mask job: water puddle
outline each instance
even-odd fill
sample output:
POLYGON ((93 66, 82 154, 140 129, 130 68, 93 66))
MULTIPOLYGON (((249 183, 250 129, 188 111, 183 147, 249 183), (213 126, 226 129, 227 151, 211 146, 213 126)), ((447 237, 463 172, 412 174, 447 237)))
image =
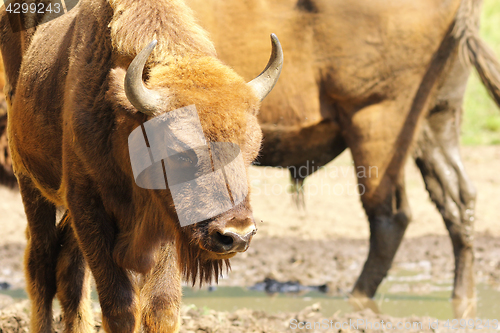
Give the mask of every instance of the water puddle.
MULTIPOLYGON (((323 286, 309 287, 292 284, 281 286, 272 285, 271 291, 290 291, 286 293, 276 292, 272 294, 266 293, 264 284, 258 284, 254 288, 226 287, 211 288, 207 290, 201 290, 184 287, 183 303, 193 305, 201 309, 205 308, 220 311, 233 311, 243 308, 262 311, 270 314, 281 312, 296 312, 316 303, 320 303, 322 315, 327 316, 335 314, 349 313, 360 309, 360 305, 345 297, 327 295, 323 286)), ((391 270, 391 274, 380 287, 374 299, 363 305, 381 313, 396 317, 421 316, 428 316, 444 320, 457 317, 453 304, 450 299, 452 288, 451 274, 449 280, 441 281, 433 281, 430 272, 430 266, 424 262, 415 264, 399 265, 391 270)), ((500 291, 486 284, 478 284, 477 289, 477 302, 476 317, 487 319, 497 319, 500 312, 500 291)), ((0 294, 5 294, 18 299, 28 298, 24 290, 0 290, 0 294)), ((92 298, 97 302, 97 296, 94 291, 92 298)))
MULTIPOLYGON (((336 314, 349 313, 360 309, 346 297, 332 297, 316 291, 300 295, 282 294, 269 295, 261 291, 251 291, 247 289, 236 287, 224 287, 213 291, 184 289, 183 304, 193 304, 199 308, 206 308, 221 311, 233 311, 243 308, 262 311, 269 313, 288 312, 297 312, 315 303, 320 303, 322 314, 326 316, 336 314)), ((381 313, 387 314, 396 317, 405 317, 413 315, 433 317, 439 319, 446 319, 455 318, 453 305, 450 299, 451 291, 450 287, 423 295, 417 295, 406 293, 388 293, 389 282, 381 286, 381 291, 373 298, 373 303, 381 313)), ((480 318, 497 318, 500 311, 500 292, 493 289, 486 285, 479 285, 477 289, 478 298, 476 316, 480 318)))

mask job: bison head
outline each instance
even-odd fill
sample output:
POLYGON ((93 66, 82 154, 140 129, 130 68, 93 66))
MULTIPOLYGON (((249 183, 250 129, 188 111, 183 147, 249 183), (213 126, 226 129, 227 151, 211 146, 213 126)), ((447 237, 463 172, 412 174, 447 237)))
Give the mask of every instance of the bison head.
POLYGON ((136 127, 129 136, 130 157, 135 184, 133 188, 157 207, 157 217, 162 219, 164 233, 175 235, 180 262, 185 276, 194 282, 198 276, 201 282, 217 278, 224 262, 237 253, 246 250, 256 230, 249 201, 247 169, 259 153, 262 134, 256 118, 261 100, 269 93, 276 83, 281 70, 283 59, 281 47, 276 36, 272 35, 272 54, 266 69, 256 78, 248 83, 213 56, 171 57, 161 65, 154 65, 145 73, 145 65, 156 44, 152 43, 137 55, 130 65, 125 76, 124 91, 136 114, 144 120, 140 127, 136 127))

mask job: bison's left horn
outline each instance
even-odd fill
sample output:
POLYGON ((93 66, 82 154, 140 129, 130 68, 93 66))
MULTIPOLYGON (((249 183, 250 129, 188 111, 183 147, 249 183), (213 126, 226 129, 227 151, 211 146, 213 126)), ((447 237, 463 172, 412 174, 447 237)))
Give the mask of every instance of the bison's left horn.
POLYGON ((161 98, 160 94, 150 89, 146 88, 142 79, 143 72, 146 62, 154 48, 157 46, 157 40, 154 40, 137 55, 131 63, 126 73, 124 86, 126 95, 131 104, 144 114, 151 115, 158 111, 161 98))
POLYGON ((257 77, 248 83, 254 90, 261 101, 269 94, 277 82, 281 72, 283 63, 283 53, 280 42, 275 34, 271 34, 272 48, 272 53, 268 63, 264 71, 257 77))

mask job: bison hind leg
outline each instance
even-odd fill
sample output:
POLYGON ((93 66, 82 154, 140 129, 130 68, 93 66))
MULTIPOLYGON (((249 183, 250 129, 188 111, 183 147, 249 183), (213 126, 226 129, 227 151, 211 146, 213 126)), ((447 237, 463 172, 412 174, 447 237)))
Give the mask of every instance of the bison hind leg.
POLYGON ((423 131, 415 156, 416 163, 420 170, 431 198, 440 212, 447 228, 453 245, 455 260, 455 275, 453 296, 454 300, 463 300, 465 312, 470 312, 468 303, 474 302, 476 296, 475 287, 473 241, 474 235, 474 219, 476 191, 466 172, 460 156, 459 147, 458 124, 457 119, 461 111, 458 106, 456 109, 451 108, 435 114, 429 118, 429 124, 424 124, 423 131), (446 130, 452 127, 452 131, 446 130))
POLYGON ((88 268, 73 231, 71 227, 71 221, 67 211, 58 226, 58 230, 61 247, 57 263, 57 298, 59 299, 63 313, 63 322, 65 326, 65 332, 80 333, 89 333, 94 331, 93 318, 90 303, 90 276, 88 268))

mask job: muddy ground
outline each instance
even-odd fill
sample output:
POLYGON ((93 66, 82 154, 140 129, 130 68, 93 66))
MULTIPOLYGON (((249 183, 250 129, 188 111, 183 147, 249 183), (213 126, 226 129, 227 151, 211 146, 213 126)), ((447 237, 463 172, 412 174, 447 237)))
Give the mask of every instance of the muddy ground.
MULTIPOLYGON (((272 278, 282 282, 298 281, 306 285, 318 285, 327 284, 332 295, 344 295, 348 293, 360 272, 368 251, 368 225, 354 188, 355 181, 353 168, 348 154, 343 154, 339 159, 306 181, 306 210, 298 210, 293 206, 287 173, 276 169, 262 168, 253 168, 251 172, 253 193, 252 202, 259 230, 249 250, 232 259, 232 271, 219 283, 223 286, 250 286, 267 278, 272 278)), ((407 188, 413 212, 413 221, 408 230, 404 241, 395 259, 392 274, 399 269, 417 269, 431 279, 451 282, 453 277, 453 256, 450 242, 440 216, 429 199, 418 172, 410 162, 406 170, 407 188)), ((476 221, 476 272, 479 283, 489 283, 497 290, 500 285, 500 224, 498 220, 498 208, 500 193, 500 146, 490 147, 466 147, 463 152, 466 167, 478 190, 476 221)), ((289 321, 294 318, 316 320, 323 319, 317 310, 308 308, 299 313, 268 314, 261 312, 242 309, 232 313, 217 312, 184 307, 182 332, 276 332, 297 331, 290 328, 289 321)), ((0 187, 0 287, 23 288, 22 257, 26 242, 24 234, 26 223, 19 193, 0 187)), ((0 332, 26 332, 26 303, 12 304, 12 300, 6 297, 0 297, 0 332)), ((334 320, 365 317, 373 320, 390 318, 383 315, 376 315, 368 311, 351 315, 333 316, 334 320)), ((409 293, 426 294, 431 288, 428 281, 407 286, 409 293)), ((427 318, 402 318, 403 322, 412 319, 423 321, 427 318)), ((423 332, 432 331, 424 325, 423 332)), ((443 325, 435 331, 443 331, 443 325)))
MULTIPOLYGON (((329 295, 340 296, 345 295, 349 292, 361 270, 368 251, 368 240, 348 239, 324 240, 312 240, 269 238, 256 240, 247 252, 237 256, 231 260, 231 271, 219 282, 219 286, 242 286, 249 287, 268 278, 282 282, 297 281, 306 286, 328 285, 329 295)), ((436 235, 405 239, 395 258, 393 271, 409 268, 416 273, 426 274, 433 281, 452 281, 454 264, 451 244, 448 237, 436 235)), ((487 283, 500 288, 500 238, 484 235, 477 235, 475 248, 476 252, 476 274, 478 283, 487 283)), ((0 283, 6 283, 13 289, 24 288, 24 277, 22 273, 22 259, 24 246, 11 244, 0 247, 1 268, 0 283)), ((412 284, 411 288, 420 294, 425 292, 428 282, 422 282, 422 284, 412 284)))
MULTIPOLYGON (((198 309, 188 306, 184 306, 181 311, 181 326, 180 333, 270 333, 303 331, 310 332, 334 332, 338 333, 359 332, 365 333, 370 332, 378 332, 386 330, 396 330, 402 332, 431 332, 435 333, 448 332, 498 332, 498 329, 480 326, 476 329, 461 329, 460 323, 440 321, 430 317, 419 317, 415 316, 403 318, 397 318, 386 315, 375 314, 369 309, 350 314, 340 315, 336 314, 326 317, 320 313, 320 304, 315 304, 295 313, 281 313, 271 315, 261 311, 254 311, 246 309, 241 309, 231 313, 202 309, 198 309)), ((28 302, 24 301, 0 311, 0 333, 19 333, 29 332, 27 327, 29 318, 28 302)), ((55 328, 57 333, 64 332, 60 314, 56 313, 54 317, 55 328)), ((103 333, 99 313, 95 313, 96 332, 103 333)), ((463 322, 464 327, 468 324, 463 322)), ((470 323, 473 328, 474 323, 470 323)))

